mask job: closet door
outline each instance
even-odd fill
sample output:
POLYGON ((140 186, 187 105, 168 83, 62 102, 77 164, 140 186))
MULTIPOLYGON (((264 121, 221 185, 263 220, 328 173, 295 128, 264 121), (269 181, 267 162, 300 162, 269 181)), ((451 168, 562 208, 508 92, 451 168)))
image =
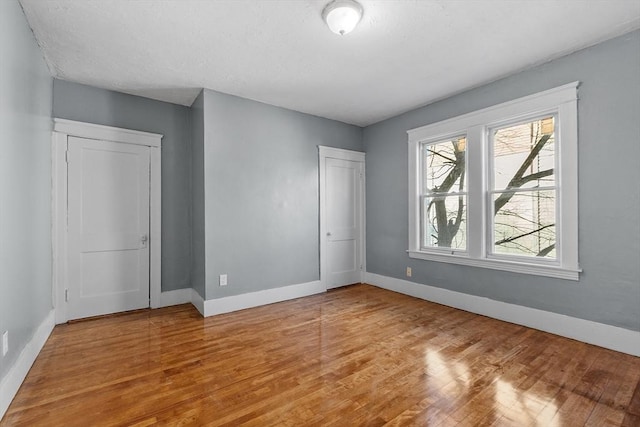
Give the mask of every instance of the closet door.
POLYGON ((68 138, 68 286, 68 320, 149 307, 149 254, 150 148, 145 146, 73 137, 68 138))

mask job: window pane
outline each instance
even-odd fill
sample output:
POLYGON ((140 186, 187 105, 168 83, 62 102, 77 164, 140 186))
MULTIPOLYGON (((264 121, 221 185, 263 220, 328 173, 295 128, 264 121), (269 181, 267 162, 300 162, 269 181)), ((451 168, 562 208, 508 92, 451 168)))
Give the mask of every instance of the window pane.
POLYGON ((529 188, 555 186, 554 168, 555 164, 555 137, 554 133, 555 121, 553 115, 545 118, 494 130, 493 135, 494 189, 519 188, 529 188))
POLYGON ((422 247, 429 247, 451 248, 461 250, 466 250, 466 232, 467 216, 466 207, 466 196, 462 195, 449 196, 424 197, 422 209, 422 247))
POLYGON ((433 144, 424 144, 422 147, 422 161, 423 193, 436 192, 444 193, 451 192, 460 192, 465 191, 466 186, 465 175, 465 162, 466 140, 466 136, 461 136, 433 144))
POLYGON ((556 191, 527 191, 526 192, 500 193, 494 195, 494 206, 501 206, 494 218, 494 253, 524 256, 541 257, 552 259, 556 259, 556 232, 555 221, 556 191))

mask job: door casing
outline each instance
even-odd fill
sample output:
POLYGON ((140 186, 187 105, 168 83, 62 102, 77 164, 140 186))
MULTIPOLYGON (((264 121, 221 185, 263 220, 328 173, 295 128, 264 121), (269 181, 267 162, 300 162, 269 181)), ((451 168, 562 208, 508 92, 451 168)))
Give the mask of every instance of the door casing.
POLYGON ((323 146, 318 146, 319 152, 319 180, 320 232, 319 236, 320 246, 320 280, 326 290, 331 288, 328 278, 327 270, 328 268, 328 251, 326 239, 327 227, 326 186, 326 160, 329 158, 358 162, 362 163, 362 178, 360 181, 361 187, 359 205, 359 213, 361 226, 358 238, 362 263, 362 267, 360 273, 360 281, 364 281, 364 275, 366 271, 366 235, 365 194, 366 185, 365 182, 366 170, 365 153, 356 151, 323 146))
POLYGON ((161 281, 161 144, 163 135, 55 118, 52 139, 52 258, 52 299, 57 324, 64 323, 68 320, 66 293, 68 280, 67 269, 67 162, 67 145, 69 136, 147 146, 150 148, 150 182, 149 265, 150 307, 160 307, 161 281))

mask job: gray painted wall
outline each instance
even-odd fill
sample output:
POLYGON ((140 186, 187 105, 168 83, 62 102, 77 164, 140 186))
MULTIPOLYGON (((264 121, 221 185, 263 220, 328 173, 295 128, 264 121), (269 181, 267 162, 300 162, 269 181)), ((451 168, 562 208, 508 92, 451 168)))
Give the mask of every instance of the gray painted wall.
POLYGON ((206 298, 210 299, 319 280, 319 220, 318 145, 323 145, 362 151, 362 128, 208 90, 204 90, 205 223, 206 233, 206 298), (228 287, 218 286, 218 276, 224 273, 228 274, 228 287))
POLYGON ((192 218, 191 225, 192 258, 191 263, 191 285, 204 300, 205 296, 205 195, 204 154, 204 95, 202 91, 191 106, 191 181, 192 218))
POLYGON ((640 32, 637 31, 526 71, 365 128, 364 139, 367 157, 367 265, 370 272, 403 279, 407 265, 413 269, 411 281, 622 327, 640 331, 640 166, 640 32), (407 130, 564 84, 576 80, 582 81, 579 91, 579 246, 580 264, 584 271, 576 282, 410 259, 406 253, 408 247, 407 130))
POLYGON ((51 207, 50 199, 51 177, 51 130, 52 80, 40 51, 17 1, 0 1, 0 333, 9 330, 9 352, 3 359, 0 355, 0 379, 3 379, 38 327, 52 308, 51 285, 51 207))
POLYGON ((162 290, 165 291, 190 287, 191 242, 190 209, 191 156, 190 147, 190 108, 167 103, 55 79, 53 89, 53 117, 164 134, 162 145, 162 290))

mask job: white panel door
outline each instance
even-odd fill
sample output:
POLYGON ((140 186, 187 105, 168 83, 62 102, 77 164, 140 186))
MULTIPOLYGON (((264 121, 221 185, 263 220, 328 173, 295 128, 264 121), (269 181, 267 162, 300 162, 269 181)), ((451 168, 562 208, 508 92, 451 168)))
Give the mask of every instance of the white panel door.
POLYGON ((149 307, 149 186, 150 157, 149 147, 121 143, 69 137, 68 146, 68 320, 142 308, 149 307))
POLYGON ((363 187, 362 183, 363 163, 349 160, 327 158, 325 166, 326 187, 325 192, 326 232, 324 237, 326 241, 326 263, 327 289, 361 282, 362 252, 362 195, 363 187))

